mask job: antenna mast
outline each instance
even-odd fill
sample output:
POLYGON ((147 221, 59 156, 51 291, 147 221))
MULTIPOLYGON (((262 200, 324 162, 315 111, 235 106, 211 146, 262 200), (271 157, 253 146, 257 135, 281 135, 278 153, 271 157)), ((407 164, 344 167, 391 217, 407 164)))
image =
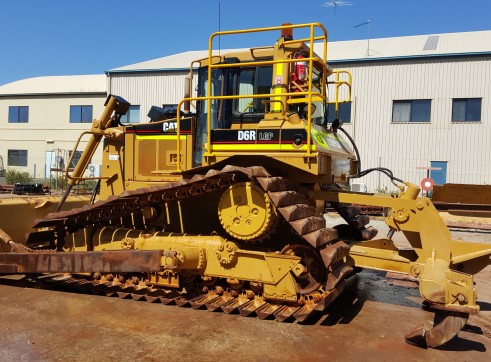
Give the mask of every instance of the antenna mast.
POLYGON ((334 7, 334 15, 333 26, 332 26, 334 29, 336 16, 337 7, 341 6, 351 6, 353 5, 351 2, 342 0, 330 0, 332 1, 328 1, 321 5, 321 6, 328 7, 334 7))
MULTIPOLYGON (((218 3, 218 30, 220 33, 221 29, 221 1, 219 0, 218 3)), ((219 54, 220 56, 221 46, 221 36, 218 37, 219 49, 219 54)))
POLYGON ((323 4, 322 5, 322 6, 327 7, 334 7, 334 15, 336 15, 336 10, 338 6, 351 6, 353 5, 351 2, 342 0, 330 0, 332 1, 328 1, 323 4))
POLYGON ((371 21, 369 18, 368 20, 360 24, 354 26, 354 28, 360 27, 366 25, 368 25, 368 34, 367 45, 367 49, 366 56, 370 56, 370 35, 371 25, 371 21))

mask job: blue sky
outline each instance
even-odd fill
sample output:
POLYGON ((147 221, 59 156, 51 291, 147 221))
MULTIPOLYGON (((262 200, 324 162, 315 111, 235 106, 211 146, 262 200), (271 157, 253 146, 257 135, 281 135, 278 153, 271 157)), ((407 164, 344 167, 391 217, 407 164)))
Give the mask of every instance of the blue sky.
MULTIPOLYGON (((182 0, 178 1, 154 0, 119 0, 115 1, 101 0, 0 0, 0 85, 20 79, 39 76, 83 74, 100 74, 110 69, 185 51, 206 49, 209 35, 218 30, 219 22, 218 10, 220 2, 222 30, 275 26, 285 22, 299 23, 320 22, 328 29, 330 41, 367 39, 367 26, 355 28, 356 25, 371 19, 371 38, 485 30, 491 30, 491 0, 415 0, 411 1, 393 0, 350 0, 351 6, 333 7, 322 6, 327 0, 182 0)), ((253 39, 242 37, 231 43, 225 39, 221 40, 221 48, 231 48, 273 44, 274 40, 264 34, 255 34, 253 39)))

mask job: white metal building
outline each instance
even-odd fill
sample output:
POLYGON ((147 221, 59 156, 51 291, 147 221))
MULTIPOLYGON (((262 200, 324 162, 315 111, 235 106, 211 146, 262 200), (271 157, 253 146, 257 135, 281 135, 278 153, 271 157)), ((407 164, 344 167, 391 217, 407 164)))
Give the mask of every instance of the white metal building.
MULTIPOLYGON (((353 76, 352 103, 343 106, 341 117, 345 128, 354 138, 360 151, 363 169, 382 166, 391 169, 397 177, 419 184, 427 171, 416 167, 436 167, 441 169, 431 171, 431 176, 439 183, 449 182, 487 184, 491 183, 491 153, 489 149, 491 142, 491 31, 443 34, 337 42, 329 43, 328 56, 332 68, 349 70, 353 76)), ((71 149, 76 138, 88 125, 70 123, 70 106, 93 105, 93 117, 98 117, 102 110, 106 92, 121 96, 133 105, 125 121, 133 123, 148 121, 146 115, 152 105, 173 107, 184 96, 184 82, 192 61, 206 57, 207 51, 191 51, 107 71, 107 84, 105 76, 95 76, 64 77, 35 78, 0 86, 0 155, 6 160, 8 150, 18 150, 20 144, 29 149, 27 165, 22 167, 39 177, 43 175, 48 152, 55 149, 71 149), (10 107, 19 107, 29 105, 29 123, 17 124, 8 121, 10 107), (55 81, 61 81, 55 90, 55 81)), ((374 173, 355 181, 365 183, 369 192, 391 186, 385 176, 374 173)), ((18 118, 23 118, 22 109, 17 108, 18 118)))
MULTIPOLYGON (((419 184, 427 171, 416 168, 433 166, 442 169, 429 172, 437 183, 464 183, 491 184, 491 62, 491 31, 476 32, 380 39, 371 40, 369 50, 365 41, 335 43, 331 49, 334 60, 331 65, 348 69, 353 74, 353 100, 350 125, 345 127, 354 137, 360 149, 363 168, 382 166, 390 168, 397 177, 419 184)), ((374 173, 363 180, 371 191, 388 185, 383 176, 374 173)))
MULTIPOLYGON (((10 167, 29 172, 34 177, 40 179, 47 179, 61 175, 61 170, 65 167, 77 139, 81 132, 89 129, 93 118, 98 117, 102 112, 106 95, 106 75, 77 75, 75 76, 62 76, 42 77, 25 79, 0 86, 0 155, 3 159, 4 167, 10 167)), ((97 166, 93 166, 94 174, 98 174, 101 157, 97 153, 93 161, 97 166)), ((84 147, 87 138, 84 138, 80 147, 84 147)))
MULTIPOLYGON (((360 151, 363 169, 382 166, 391 169, 397 177, 419 184, 428 171, 417 167, 430 167, 441 168, 429 172, 438 184, 444 182, 487 184, 491 183, 491 101, 491 31, 430 35, 336 42, 329 43, 328 58, 331 66, 336 69, 345 69, 351 72, 353 77, 352 102, 343 108, 342 117, 344 127, 354 138, 360 151)), ((146 113, 153 104, 159 106, 177 104, 184 93, 184 77, 188 72, 192 60, 207 57, 207 51, 192 51, 109 70, 109 93, 121 95, 131 103, 140 106, 139 121, 145 121, 146 113)), ((365 183, 369 191, 392 189, 388 179, 376 172, 354 182, 365 183)))

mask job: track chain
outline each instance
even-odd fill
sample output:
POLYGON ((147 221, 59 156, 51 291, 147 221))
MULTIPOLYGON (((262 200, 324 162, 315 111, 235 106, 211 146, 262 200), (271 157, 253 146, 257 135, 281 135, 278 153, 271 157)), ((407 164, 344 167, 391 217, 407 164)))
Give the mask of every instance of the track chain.
POLYGON ((340 282, 336 287, 329 292, 319 290, 304 296, 298 304, 277 303, 265 300, 262 296, 256 294, 251 290, 242 289, 238 290, 217 286, 212 289, 202 286, 201 291, 191 287, 189 292, 184 288, 180 290, 156 288, 132 276, 126 280, 121 276, 103 275, 95 279, 90 279, 86 276, 70 275, 52 275, 39 277, 33 281, 41 283, 46 288, 93 294, 132 300, 169 305, 175 304, 179 307, 190 307, 194 309, 206 309, 211 312, 221 311, 227 314, 237 313, 244 317, 256 315, 260 319, 273 318, 280 322, 291 320, 302 322, 316 312, 322 312, 344 289, 344 281, 340 282))
POLYGON ((269 175, 263 167, 245 167, 226 166, 221 171, 210 170, 204 175, 197 174, 188 179, 182 179, 177 182, 168 182, 161 185, 124 192, 118 196, 112 196, 83 207, 49 214, 44 218, 35 221, 33 228, 51 228, 48 230, 30 232, 27 241, 28 246, 31 241, 51 239, 61 248, 64 236, 82 229, 90 225, 106 225, 112 221, 143 208, 151 206, 159 206, 163 203, 181 200, 226 188, 235 182, 251 179, 258 176, 265 176, 269 175))
MULTIPOLYGON (((64 236, 92 225, 104 225, 125 215, 148 206, 159 206, 164 202, 180 200, 226 188, 234 183, 246 181, 256 181, 268 195, 283 217, 301 238, 319 253, 327 273, 327 281, 313 290, 304 292, 296 305, 270 302, 248 290, 239 291, 216 288, 205 293, 184 293, 174 290, 167 290, 127 281, 123 285, 118 279, 89 281, 78 278, 51 281, 82 290, 90 290, 98 294, 116 295, 122 298, 129 298, 151 302, 174 303, 179 306, 190 305, 194 308, 206 307, 209 311, 220 309, 226 313, 236 311, 245 316, 255 313, 259 318, 263 319, 273 315, 276 320, 281 321, 291 318, 302 321, 315 312, 323 310, 344 288, 343 280, 353 273, 353 264, 344 261, 349 252, 349 246, 338 238, 338 231, 333 228, 326 228, 325 219, 316 215, 315 207, 311 204, 297 184, 281 177, 273 177, 262 167, 244 167, 227 166, 220 170, 210 170, 204 175, 198 175, 175 182, 169 182, 159 186, 127 191, 116 197, 112 197, 81 208, 49 214, 44 218, 35 222, 34 228, 50 228, 52 241, 57 240, 58 250, 61 250, 64 236)), ((28 241, 47 237, 47 230, 29 234, 28 241)))

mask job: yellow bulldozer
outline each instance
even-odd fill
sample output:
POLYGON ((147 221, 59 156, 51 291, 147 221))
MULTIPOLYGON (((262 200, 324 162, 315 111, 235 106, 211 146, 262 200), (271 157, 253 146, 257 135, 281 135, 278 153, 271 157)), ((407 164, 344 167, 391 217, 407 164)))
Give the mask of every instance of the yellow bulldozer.
POLYGON ((351 75, 345 71, 334 71, 327 64, 327 31, 320 23, 218 32, 211 35, 207 57, 191 63, 186 95, 173 114, 154 106, 149 113, 152 122, 127 125, 119 123, 131 104, 121 97, 109 95, 101 118, 93 121, 88 142, 73 172, 67 174, 69 187, 60 199, 39 200, 33 206, 14 199, 0 204, 1 235, 0 274, 71 274, 52 278, 59 283, 81 283, 107 295, 218 310, 266 318, 306 320, 313 313, 324 310, 343 290, 346 279, 363 268, 407 274, 418 281, 420 293, 427 306, 445 315, 438 324, 429 323, 407 334, 406 339, 425 346, 437 347, 454 337, 463 327, 470 313, 479 313, 472 276, 490 263, 491 246, 454 240, 429 198, 421 197, 417 186, 399 179, 386 168, 362 170, 356 145, 346 133, 337 117, 340 104, 351 99, 351 75), (257 32, 281 35, 274 45, 218 55, 212 51, 215 38, 257 32), (100 192, 82 207, 83 200, 69 195, 71 188, 79 183, 97 147, 101 144, 103 152, 102 171, 98 183, 100 192), (401 190, 397 198, 349 191, 349 182, 370 172, 383 172, 401 190), (377 239, 377 230, 367 226, 370 220, 357 205, 370 205, 391 208, 386 222, 390 229, 389 235, 377 239), (342 227, 327 228, 323 213, 327 202, 347 223, 342 227), (397 248, 393 241, 394 233, 403 233, 411 248, 397 248), (328 108, 334 109, 336 121, 328 123, 328 108), (322 54, 316 54, 310 44, 321 44, 322 54), (4 222, 16 214, 16 223, 4 222), (304 38, 293 38, 296 32, 305 34, 304 38))

